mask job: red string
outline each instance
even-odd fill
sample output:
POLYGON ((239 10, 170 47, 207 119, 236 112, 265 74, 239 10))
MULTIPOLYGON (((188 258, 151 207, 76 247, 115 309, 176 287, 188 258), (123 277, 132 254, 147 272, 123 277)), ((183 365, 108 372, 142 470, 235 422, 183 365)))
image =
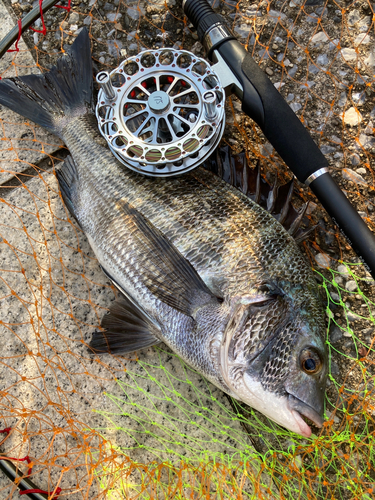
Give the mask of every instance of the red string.
MULTIPOLYGON (((0 456, 0 459, 2 459, 16 461, 27 461, 28 465, 29 463, 30 465, 31 461, 28 455, 23 458, 18 458, 8 457, 0 456)), ((29 465, 27 476, 28 476, 31 474, 32 470, 32 466, 30 467, 29 465)))
POLYGON ((66 6, 55 5, 55 7, 67 10, 69 13, 71 9, 71 0, 68 0, 68 4, 67 8, 66 6))
POLYGON ((17 23, 18 25, 18 35, 17 39, 15 43, 15 49, 8 49, 7 52, 19 52, 18 44, 22 34, 22 21, 20 18, 17 23))
MULTIPOLYGON (((39 489, 29 489, 20 491, 19 492, 20 495, 27 494, 36 493, 49 494, 48 491, 43 490, 39 489)), ((57 487, 55 493, 54 497, 50 500, 57 500, 59 495, 62 490, 59 486, 58 489, 57 487)))
MULTIPOLYGON (((42 33, 45 36, 47 32, 44 20, 42 8, 42 4, 43 0, 39 0, 40 18, 41 18, 42 26, 42 30, 40 30, 30 27, 34 32, 42 33)), ((22 19, 18 19, 17 23, 18 25, 18 35, 17 39, 15 43, 15 49, 8 49, 7 52, 19 52, 18 44, 22 34, 22 19)), ((67 10, 69 13, 71 9, 71 0, 68 0, 68 6, 55 5, 55 7, 67 10)))
POLYGON ((43 27, 42 30, 35 29, 31 27, 29 28, 31 29, 35 32, 41 33, 45 36, 47 32, 46 27, 44 21, 43 13, 42 8, 42 4, 43 0, 39 0, 40 18, 41 18, 42 26, 43 27))
POLYGON ((0 429, 0 433, 5 433, 9 434, 11 430, 11 428, 9 427, 7 428, 5 428, 1 430, 0 429))

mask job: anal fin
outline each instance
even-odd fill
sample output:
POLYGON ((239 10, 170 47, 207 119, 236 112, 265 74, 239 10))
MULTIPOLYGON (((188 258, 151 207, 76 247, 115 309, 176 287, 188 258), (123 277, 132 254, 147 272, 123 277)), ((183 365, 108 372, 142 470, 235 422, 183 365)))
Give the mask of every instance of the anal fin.
POLYGON ((160 342, 156 335, 158 332, 156 325, 150 321, 140 308, 139 308, 123 294, 121 294, 111 305, 108 313, 103 317, 101 325, 104 331, 95 331, 91 340, 90 346, 95 353, 101 353, 124 354, 149 347, 160 342))

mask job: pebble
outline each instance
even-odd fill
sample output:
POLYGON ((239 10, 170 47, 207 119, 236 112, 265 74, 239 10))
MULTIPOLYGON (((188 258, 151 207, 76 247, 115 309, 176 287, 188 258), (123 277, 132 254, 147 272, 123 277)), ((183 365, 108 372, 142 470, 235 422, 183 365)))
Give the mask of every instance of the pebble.
POLYGON ((335 292, 331 292, 331 294, 330 294, 332 299, 337 303, 341 302, 340 301, 340 296, 335 292))
MULTIPOLYGON (((347 317, 348 321, 355 321, 359 319, 359 317, 355 314, 348 310, 346 314, 346 319, 347 317)), ((344 334, 344 336, 349 336, 351 337, 351 334, 347 335, 344 334)), ((348 331, 347 333, 349 333, 348 331)))
POLYGON ((107 19, 112 22, 118 21, 122 16, 122 14, 120 13, 108 13, 107 15, 107 19))
POLYGON ((357 58, 357 54, 355 50, 356 49, 349 48, 345 48, 341 50, 341 54, 344 60, 347 62, 355 61, 357 58))
POLYGON ((373 52, 371 52, 368 57, 364 60, 364 63, 368 66, 374 67, 375 65, 375 51, 373 52))
POLYGON ((270 76, 272 76, 274 73, 272 69, 268 67, 266 69, 266 73, 270 76))
POLYGON ((359 174, 353 170, 348 168, 344 168, 343 170, 342 168, 342 175, 344 179, 354 182, 361 185, 367 186, 368 184, 364 178, 359 174))
MULTIPOLYGON (((349 276, 349 274, 350 274, 348 269, 344 264, 340 264, 342 265, 339 265, 337 269, 339 273, 345 276, 349 276)), ((336 280, 337 282, 337 279, 336 280)))
POLYGON ((319 267, 324 268, 329 268, 331 263, 331 260, 327 254, 323 253, 319 253, 315 256, 315 260, 319 267))
POLYGON ((336 151, 336 148, 332 146, 326 145, 324 145, 320 147, 321 152, 325 155, 332 153, 336 151))
POLYGON ((271 22, 276 23, 280 20, 282 20, 286 19, 287 15, 279 11, 271 10, 270 10, 268 14, 269 19, 270 17, 271 22))
POLYGON ((355 126, 362 122, 362 116, 360 112, 354 107, 352 107, 347 110, 341 115, 344 119, 344 123, 351 126, 355 126))
POLYGON ((375 147, 375 138, 365 134, 366 133, 361 133, 358 139, 359 143, 358 146, 360 149, 361 145, 364 149, 369 149, 375 147))
POLYGON ((326 54, 322 54, 317 57, 317 62, 320 66, 324 66, 328 65, 330 61, 327 55, 326 54))
POLYGON ((355 104, 359 106, 365 103, 366 95, 364 91, 361 92, 353 93, 352 94, 352 99, 355 104))
POLYGON ((340 375, 340 371, 339 367, 335 361, 331 360, 331 372, 332 376, 338 376, 340 375))
POLYGON ((352 292, 357 291, 358 287, 357 282, 354 280, 348 280, 346 284, 346 290, 349 290, 347 291, 352 292))
POLYGON ((290 106, 293 111, 296 112, 302 108, 301 104, 299 103, 291 103, 290 106))
POLYGON ((364 34, 362 33, 358 35, 357 35, 354 42, 355 45, 367 44, 370 43, 370 37, 368 34, 364 34))
POLYGON ((364 133, 368 135, 372 135, 374 132, 374 125, 372 121, 368 121, 370 122, 367 124, 365 131, 364 129, 364 133))
MULTIPOLYGON (((360 158, 357 154, 353 153, 354 154, 351 154, 349 158, 353 166, 356 166, 360 164, 361 162, 360 158)), ((360 175, 362 173, 358 171, 360 169, 357 169, 357 171, 360 175)))
POLYGON ((349 26, 353 26, 355 24, 359 21, 361 17, 359 11, 355 9, 350 9, 347 15, 346 19, 349 26))
POLYGON ((362 168, 358 168, 356 172, 361 175, 365 175, 367 172, 365 168, 361 167, 362 168))
POLYGON ((283 82, 277 82, 275 83, 274 84, 275 88, 279 90, 281 89, 279 88, 281 88, 286 84, 283 82))
POLYGON ((315 44, 322 42, 326 42, 328 39, 328 37, 324 31, 317 33, 311 38, 311 42, 315 44))

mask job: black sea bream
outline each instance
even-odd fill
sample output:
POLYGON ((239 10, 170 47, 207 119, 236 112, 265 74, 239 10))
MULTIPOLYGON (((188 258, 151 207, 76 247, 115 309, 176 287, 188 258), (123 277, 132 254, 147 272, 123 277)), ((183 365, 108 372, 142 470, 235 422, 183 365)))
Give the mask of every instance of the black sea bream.
POLYGON ((64 201, 86 235, 104 271, 122 293, 102 322, 103 332, 94 333, 91 345, 95 352, 125 353, 164 342, 191 366, 228 394, 252 406, 277 423, 305 437, 312 432, 301 414, 321 426, 327 369, 324 313, 313 273, 293 238, 270 214, 243 194, 213 174, 201 168, 179 177, 164 179, 149 178, 125 169, 103 145, 92 109, 92 71, 89 36, 84 28, 77 38, 70 51, 59 60, 56 67, 44 75, 32 75, 0 81, 0 103, 55 133, 65 142, 71 154, 57 173, 64 201))

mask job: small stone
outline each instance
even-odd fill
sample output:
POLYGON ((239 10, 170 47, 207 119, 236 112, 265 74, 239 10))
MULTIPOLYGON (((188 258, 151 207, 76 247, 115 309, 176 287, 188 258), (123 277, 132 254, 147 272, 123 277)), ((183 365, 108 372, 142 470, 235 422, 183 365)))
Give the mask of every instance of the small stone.
POLYGON ((357 144, 361 146, 365 149, 369 149, 375 147, 375 138, 370 136, 363 133, 361 133, 358 139, 359 144, 357 144))
POLYGON ((339 341, 342 338, 343 334, 342 330, 337 326, 335 325, 330 331, 329 335, 329 339, 331 343, 335 343, 339 341))
MULTIPOLYGON (((352 337, 352 335, 349 331, 345 330, 343 332, 343 336, 348 338, 351 337, 352 337)), ((359 319, 355 315, 349 312, 347 315, 348 317, 349 315, 354 319, 348 319, 351 321, 356 321, 354 320, 359 319)))
POLYGON ((327 55, 326 54, 322 54, 317 57, 317 63, 321 66, 326 66, 328 65, 330 61, 327 55))
POLYGON ((351 154, 349 158, 353 166, 356 166, 360 164, 361 162, 360 158, 357 154, 353 153, 354 154, 351 154))
MULTIPOLYGON (((355 314, 350 311, 348 311, 346 315, 346 317, 348 320, 349 321, 355 321, 359 319, 359 317, 355 314)), ((347 336, 349 335, 345 335, 345 333, 344 332, 344 336, 347 336)), ((349 336, 351 336, 350 333, 349 336)))
POLYGON ((358 288, 357 282, 354 280, 348 280, 346 284, 346 290, 350 291, 348 292, 353 292, 357 290, 358 288))
MULTIPOLYGON (((350 274, 348 269, 345 265, 341 264, 342 265, 339 265, 337 269, 339 273, 345 276, 349 276, 349 274, 350 274)), ((335 278, 336 280, 337 282, 337 278, 335 278)))
POLYGON ((295 112, 296 112, 302 108, 301 104, 299 103, 294 103, 290 104, 291 109, 295 112))
POLYGON ((364 63, 369 66, 374 67, 375 65, 375 51, 373 52, 371 52, 368 57, 364 60, 364 63))
POLYGON ((346 62, 355 61, 357 58, 357 54, 355 50, 356 49, 349 48, 345 48, 341 50, 341 54, 343 58, 346 62))
POLYGON ((365 175, 367 172, 365 168, 361 167, 362 168, 358 168, 356 171, 357 173, 361 175, 365 175))
POLYGON ((294 98, 295 97, 294 94, 290 93, 289 93, 286 98, 287 103, 288 102, 291 102, 294 98))
POLYGON ((359 11, 355 9, 351 10, 349 10, 347 17, 347 21, 349 26, 353 26, 355 24, 359 21, 361 17, 359 11))
POLYGON ((311 42, 315 44, 318 43, 322 42, 326 42, 328 39, 328 37, 324 31, 317 33, 311 38, 311 42))
POLYGON ((192 52, 197 55, 201 54, 203 52, 203 48, 202 44, 198 41, 194 43, 194 44, 191 48, 191 52, 192 52))
POLYGON ((122 16, 122 14, 120 13, 108 13, 107 15, 107 19, 112 22, 118 21, 122 16))
POLYGON ((319 267, 324 268, 329 268, 331 263, 331 260, 327 254, 323 253, 319 253, 315 256, 315 260, 319 267))
POLYGON ((369 35, 365 33, 362 33, 358 35, 357 36, 355 39, 354 44, 358 46, 359 45, 366 44, 370 43, 370 37, 369 35))
POLYGON ((339 367, 335 361, 331 360, 331 372, 332 376, 336 377, 340 375, 340 371, 339 367))
POLYGON ((83 23, 85 25, 90 25, 92 22, 92 17, 90 16, 86 16, 88 17, 84 18, 83 23))
POLYGON ((275 83, 274 84, 274 85, 277 90, 281 90, 279 89, 281 88, 286 84, 283 82, 277 82, 275 83))
POLYGON ((69 17, 69 24, 75 24, 79 23, 79 14, 76 12, 72 12, 69 17))
POLYGON ((336 151, 336 148, 332 146, 326 145, 322 145, 320 148, 321 152, 325 155, 330 154, 336 151))
POLYGON ((340 297, 337 293, 333 292, 331 292, 331 294, 330 294, 332 299, 337 303, 341 302, 340 301, 340 297))
POLYGON ((352 93, 352 99, 355 104, 360 106, 360 105, 364 104, 366 97, 366 95, 364 91, 362 92, 352 93))
POLYGON ((341 115, 344 119, 344 123, 351 126, 357 126, 362 120, 363 119, 361 113, 355 107, 351 107, 341 115))
POLYGON ((286 19, 286 14, 283 13, 279 11, 271 10, 270 10, 268 14, 269 17, 273 23, 277 23, 278 21, 286 19))
POLYGON ((367 186, 368 184, 364 178, 359 174, 353 170, 348 168, 344 168, 343 170, 342 168, 342 175, 344 179, 354 182, 357 184, 359 184, 367 186))
POLYGON ((375 131, 373 122, 372 121, 368 121, 370 122, 367 125, 365 131, 364 129, 364 133, 368 135, 372 135, 374 132, 375 131))
POLYGON ((270 76, 272 76, 274 73, 272 69, 268 67, 266 69, 266 73, 270 76))

